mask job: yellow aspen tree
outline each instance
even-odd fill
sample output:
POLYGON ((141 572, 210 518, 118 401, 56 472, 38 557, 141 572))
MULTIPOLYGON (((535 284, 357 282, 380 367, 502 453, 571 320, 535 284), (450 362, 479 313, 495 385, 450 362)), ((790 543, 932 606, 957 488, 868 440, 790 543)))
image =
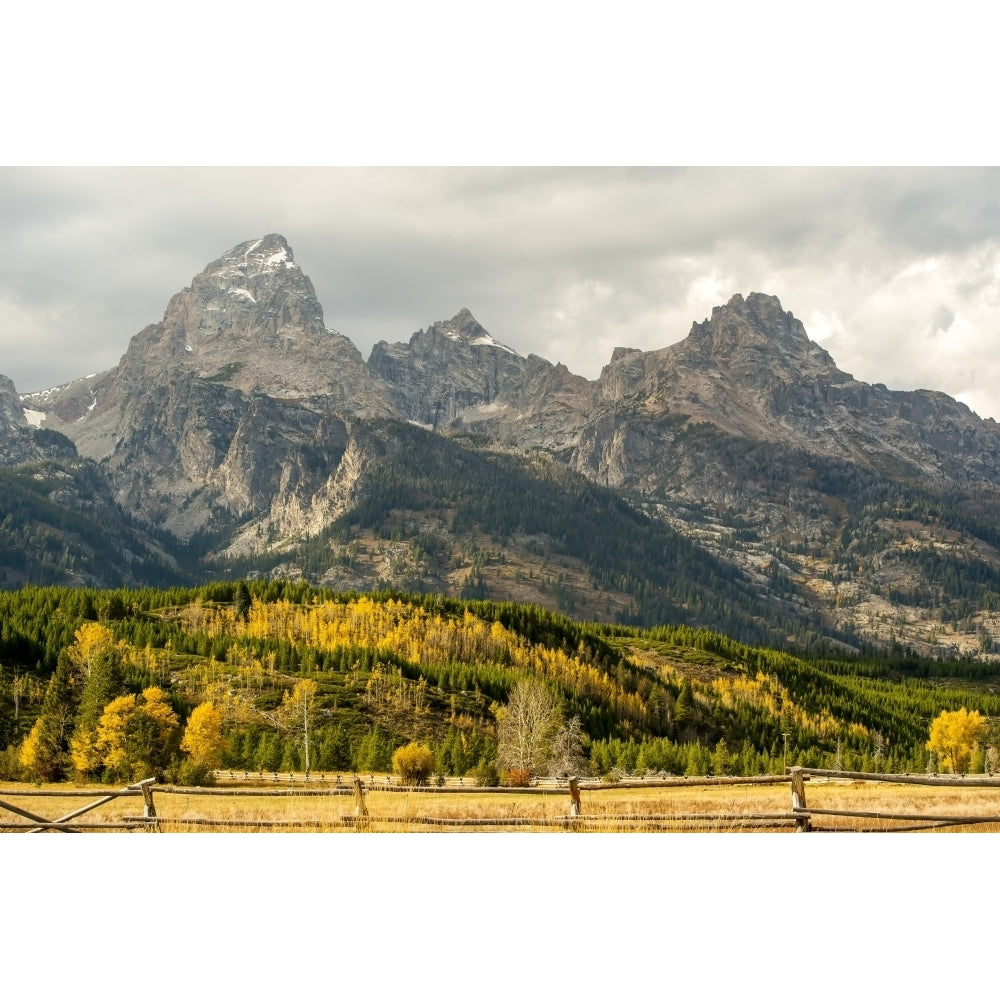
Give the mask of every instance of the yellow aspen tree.
POLYGON ((88 622, 78 628, 74 634, 75 642, 70 648, 70 654, 74 661, 82 667, 85 676, 89 677, 92 671, 95 660, 103 652, 113 647, 115 643, 113 633, 103 625, 88 622))
POLYGON ((222 711, 211 702, 203 702, 194 709, 189 719, 180 745, 182 750, 187 753, 193 763, 216 769, 220 764, 224 747, 222 711))
POLYGON ((144 690, 141 696, 125 695, 115 699, 106 706, 97 727, 96 742, 104 767, 120 778, 146 777, 159 773, 165 768, 176 745, 173 740, 179 725, 178 717, 171 707, 166 694, 162 689, 152 687, 144 690))
POLYGON ((985 724, 983 716, 977 711, 970 712, 964 707, 954 712, 943 711, 933 720, 930 730, 930 737, 926 745, 927 749, 938 753, 943 763, 947 764, 953 773, 966 773, 983 731, 985 724))
POLYGON ((106 705, 97 726, 95 748, 100 756, 101 763, 115 773, 124 775, 130 770, 127 745, 128 725, 135 713, 137 700, 135 694, 128 694, 114 699, 106 705))
POLYGON ((42 749, 42 719, 38 718, 32 728, 23 741, 18 752, 18 762, 25 771, 33 777, 38 776, 38 767, 43 756, 42 749))
POLYGON ((90 777, 98 773, 102 767, 103 759, 101 751, 97 744, 96 731, 85 726, 76 730, 70 740, 70 758, 77 775, 82 778, 90 777))

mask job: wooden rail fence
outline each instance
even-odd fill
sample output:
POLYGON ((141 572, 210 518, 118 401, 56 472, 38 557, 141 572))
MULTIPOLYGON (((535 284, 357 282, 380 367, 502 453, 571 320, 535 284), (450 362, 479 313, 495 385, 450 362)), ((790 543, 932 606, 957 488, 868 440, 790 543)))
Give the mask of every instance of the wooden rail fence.
MULTIPOLYGON (((153 799, 154 778, 149 778, 116 791, 110 792, 82 807, 62 816, 50 820, 0 799, 0 808, 28 820, 29 824, 0 823, 0 829, 17 830, 24 832, 41 832, 51 830, 62 832, 77 832, 83 830, 117 830, 134 828, 137 822, 147 826, 154 824, 156 815, 153 799), (128 817, 108 822, 78 821, 79 817, 121 797, 142 795, 144 807, 143 817, 128 817)), ((36 796, 48 798, 71 797, 90 797, 94 791, 60 790, 50 791, 27 791, 5 790, 1 793, 7 797, 21 796, 25 797, 36 796)))
POLYGON ((239 783, 237 787, 197 788, 159 785, 151 778, 102 795, 86 805, 51 820, 10 802, 10 798, 39 796, 47 799, 91 797, 94 790, 0 789, 0 817, 5 810, 23 821, 0 823, 0 830, 25 832, 123 830, 159 830, 164 822, 175 828, 205 828, 297 830, 342 828, 361 832, 398 828, 554 829, 612 829, 617 832, 648 830, 701 830, 726 831, 794 829, 799 832, 868 832, 907 831, 1000 824, 1000 815, 840 809, 818 807, 807 803, 807 785, 813 781, 848 784, 868 782, 923 785, 953 788, 1000 788, 1000 779, 989 776, 900 775, 790 767, 784 775, 750 777, 662 778, 606 783, 575 778, 546 782, 530 788, 484 788, 470 782, 440 786, 407 786, 370 775, 366 783, 359 775, 333 777, 320 783, 292 782, 281 788, 239 783), (731 785, 770 785, 786 783, 792 793, 789 811, 704 812, 668 811, 620 814, 598 807, 603 793, 616 789, 653 788, 671 789, 731 785), (499 794, 509 796, 568 796, 566 814, 542 816, 517 815, 456 817, 424 815, 372 815, 367 795, 374 793, 499 794), (346 797, 347 811, 331 819, 215 819, 203 817, 158 816, 153 795, 271 798, 346 797), (122 816, 100 823, 80 818, 117 798, 142 796, 142 816, 122 816))
MULTIPOLYGON (((1000 815, 948 814, 916 812, 846 810, 810 807, 806 803, 805 782, 812 777, 844 781, 901 784, 956 788, 1000 788, 1000 778, 991 776, 888 774, 793 767, 788 769, 792 792, 792 811, 797 816, 796 829, 803 833, 817 828, 815 824, 816 817, 836 817, 875 822, 874 826, 851 826, 851 832, 904 832, 962 826, 1000 825, 1000 815)), ((836 832, 836 827, 827 829, 836 832)))

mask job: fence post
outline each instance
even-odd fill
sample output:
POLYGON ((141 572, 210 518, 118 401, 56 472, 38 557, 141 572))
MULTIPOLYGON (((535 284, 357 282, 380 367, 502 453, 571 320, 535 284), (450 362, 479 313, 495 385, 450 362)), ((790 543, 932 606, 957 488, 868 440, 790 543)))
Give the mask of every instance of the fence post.
MULTIPOLYGON (((802 767, 794 766, 790 768, 791 780, 791 787, 792 807, 793 811, 803 810, 807 809, 802 767)), ((810 820, 807 814, 796 818, 796 832, 809 832, 811 828, 810 820)))
POLYGON ((132 788, 137 788, 141 791, 144 801, 144 818, 156 818, 156 813, 153 798, 153 789, 152 787, 155 782, 155 778, 149 778, 130 786, 132 788))
POLYGON ((578 779, 577 777, 570 777, 568 782, 571 801, 569 815, 572 817, 580 816, 582 810, 578 779))
POLYGON ((355 814, 357 828, 362 829, 367 829, 369 816, 368 809, 366 804, 363 785, 359 776, 354 776, 355 800, 355 814))

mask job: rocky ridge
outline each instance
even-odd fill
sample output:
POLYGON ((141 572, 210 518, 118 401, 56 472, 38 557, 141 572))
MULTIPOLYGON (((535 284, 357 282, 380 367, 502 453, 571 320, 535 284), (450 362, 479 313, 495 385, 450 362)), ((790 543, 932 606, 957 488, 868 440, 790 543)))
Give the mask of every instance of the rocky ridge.
MULTIPOLYGON (((302 573, 295 547, 374 495, 392 496, 385 430, 369 435, 370 422, 402 420, 425 428, 429 463, 435 437, 475 435, 495 447, 550 456, 591 481, 613 488, 655 519, 672 526, 755 580, 762 593, 793 593, 803 613, 822 613, 832 629, 890 639, 899 633, 921 648, 938 648, 942 606, 960 606, 927 566, 948 555, 1000 592, 1000 541, 989 528, 1000 508, 1000 429, 940 392, 895 392, 845 374, 775 297, 758 293, 734 297, 692 328, 686 339, 653 352, 618 347, 598 379, 590 381, 535 355, 524 358, 491 336, 467 310, 413 334, 407 343, 378 343, 366 363, 349 339, 327 328, 311 282, 283 238, 274 234, 240 244, 211 264, 169 302, 162 321, 136 334, 116 369, 18 399, 9 380, 0 381, 0 447, 6 465, 34 458, 35 424, 62 431, 106 476, 115 501, 133 517, 185 541, 200 535, 220 554, 246 559, 275 550, 290 553, 280 571, 302 573)), ((970 622, 976 633, 1000 627, 985 614, 985 597, 970 622)), ((451 532, 446 511, 437 511, 434 532, 451 532)))

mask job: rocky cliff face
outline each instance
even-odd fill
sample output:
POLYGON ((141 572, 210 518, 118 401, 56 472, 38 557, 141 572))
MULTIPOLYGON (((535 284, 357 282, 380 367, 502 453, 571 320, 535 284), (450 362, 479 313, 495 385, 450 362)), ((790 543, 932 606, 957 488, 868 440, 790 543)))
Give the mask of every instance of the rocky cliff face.
POLYGON ((78 456, 71 442, 64 435, 46 432, 38 433, 43 416, 42 412, 25 407, 11 380, 5 376, 0 375, 0 467, 47 459, 62 460, 75 460, 78 456))
POLYGON ((8 465, 31 460, 35 457, 32 445, 32 436, 13 382, 5 376, 0 375, 0 465, 8 465))
POLYGON ((13 382, 5 376, 0 375, 0 436, 28 425, 13 382))

